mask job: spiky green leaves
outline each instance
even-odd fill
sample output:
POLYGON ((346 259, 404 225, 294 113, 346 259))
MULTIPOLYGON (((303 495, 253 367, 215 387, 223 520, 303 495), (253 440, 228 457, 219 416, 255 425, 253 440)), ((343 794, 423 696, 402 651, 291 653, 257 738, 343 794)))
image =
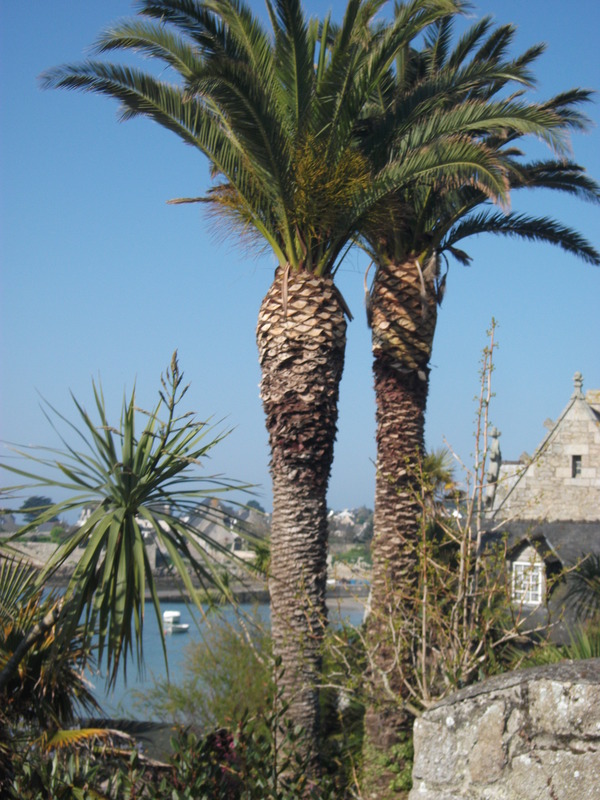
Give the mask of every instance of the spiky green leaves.
MULTIPOLYGON (((228 585, 222 575, 223 565, 235 559, 228 551, 185 521, 207 496, 246 486, 215 476, 199 476, 198 471, 211 450, 226 434, 216 434, 211 426, 188 413, 178 413, 178 407, 187 390, 175 356, 163 379, 159 402, 152 411, 144 411, 136 405, 135 390, 123 406, 118 426, 110 424, 101 388, 94 385, 97 422, 74 397, 79 427, 48 405, 48 418, 66 423, 68 435, 62 437, 64 450, 49 450, 50 456, 39 457, 27 452, 17 452, 45 468, 42 475, 9 465, 1 466, 41 486, 58 488, 70 492, 70 498, 50 507, 39 518, 21 530, 17 537, 51 516, 79 509, 90 509, 89 517, 61 544, 39 574, 36 585, 42 586, 74 555, 78 560, 64 596, 63 610, 57 624, 57 639, 67 641, 81 622, 98 637, 99 659, 107 658, 109 680, 114 681, 118 667, 135 650, 139 660, 142 656, 142 637, 145 609, 146 592, 160 621, 160 603, 146 539, 148 532, 159 550, 167 557, 192 601, 200 603, 202 589, 211 586, 228 595, 228 585), (84 446, 73 445, 73 438, 84 446)), ((219 513, 207 507, 206 514, 217 517, 219 513)))

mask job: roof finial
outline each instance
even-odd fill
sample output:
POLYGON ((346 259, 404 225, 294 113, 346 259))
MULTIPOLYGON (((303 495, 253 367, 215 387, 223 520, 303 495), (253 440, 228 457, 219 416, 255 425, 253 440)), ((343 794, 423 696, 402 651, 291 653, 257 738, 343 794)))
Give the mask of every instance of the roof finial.
POLYGON ((579 398, 583 398, 583 394, 582 390, 583 384, 583 376, 578 370, 574 375, 573 382, 574 380, 574 396, 579 398))

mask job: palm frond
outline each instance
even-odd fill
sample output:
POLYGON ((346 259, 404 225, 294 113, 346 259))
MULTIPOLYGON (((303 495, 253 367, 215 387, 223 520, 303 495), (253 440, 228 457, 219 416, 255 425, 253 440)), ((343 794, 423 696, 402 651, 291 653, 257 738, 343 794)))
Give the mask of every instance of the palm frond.
POLYGON ((125 739, 129 742, 133 742, 133 738, 120 731, 104 728, 76 728, 74 729, 61 729, 56 731, 50 736, 43 736, 38 742, 45 752, 49 752, 69 748, 93 745, 99 741, 110 741, 115 738, 125 739))
POLYGON ((581 166, 569 161, 548 160, 521 164, 517 163, 511 171, 511 187, 516 188, 547 188, 573 195, 587 202, 598 203, 600 199, 600 185, 585 173, 585 169, 581 166))
POLYGON ((512 213, 505 215, 500 212, 491 213, 481 212, 467 217, 455 225, 443 242, 442 250, 454 246, 456 242, 471 236, 483 233, 516 237, 526 240, 544 242, 555 245, 588 263, 594 265, 600 265, 600 254, 587 239, 576 231, 556 221, 546 217, 533 217, 523 214, 512 213))
POLYGON ((97 40, 94 48, 95 52, 101 54, 119 50, 129 50, 163 61, 180 75, 183 81, 189 80, 194 76, 198 63, 198 52, 186 40, 164 25, 155 25, 145 21, 135 19, 122 21, 106 29, 97 40))
POLYGON ((3 553, 0 563, 0 624, 13 619, 15 610, 18 603, 27 603, 36 592, 35 581, 37 572, 32 566, 15 556, 8 556, 3 553))

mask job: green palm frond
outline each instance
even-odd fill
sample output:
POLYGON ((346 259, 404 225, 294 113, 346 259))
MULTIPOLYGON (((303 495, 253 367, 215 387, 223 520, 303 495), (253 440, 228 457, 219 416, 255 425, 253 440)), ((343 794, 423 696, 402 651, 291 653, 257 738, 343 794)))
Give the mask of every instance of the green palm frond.
POLYGON ((157 26, 144 20, 134 20, 123 21, 107 29, 99 37, 94 48, 95 52, 100 54, 125 49, 141 53, 151 58, 156 58, 162 60, 179 74, 183 80, 192 80, 197 66, 197 51, 188 43, 164 25, 157 26))
POLYGON ((577 231, 547 217, 533 217, 523 214, 512 213, 507 215, 497 212, 480 212, 469 216, 457 223, 442 243, 441 249, 449 249, 463 239, 482 233, 489 233, 497 235, 512 236, 526 240, 544 242, 555 245, 593 265, 600 265, 600 253, 577 231))
POLYGON ((305 125, 310 117, 310 108, 313 98, 315 78, 314 64, 316 40, 309 37, 309 27, 305 19, 299 2, 285 2, 275 0, 272 17, 274 24, 275 39, 274 46, 274 58, 277 77, 276 88, 278 102, 289 121, 287 127, 288 131, 297 131, 301 136, 305 125))
POLYGON ((498 92, 535 83, 530 67, 545 48, 539 44, 512 60, 506 56, 516 34, 513 25, 494 29, 487 18, 470 27, 451 52, 448 43, 453 21, 450 17, 437 22, 426 37, 424 50, 408 54, 393 82, 387 82, 385 100, 373 103, 358 130, 361 149, 367 154, 374 168, 392 172, 399 164, 398 179, 412 158, 414 178, 385 199, 383 213, 372 209, 366 216, 362 229, 363 245, 377 261, 401 259, 415 253, 424 259, 447 252, 464 264, 471 258, 455 244, 470 235, 487 232, 549 242, 593 264, 598 263, 596 249, 577 232, 551 219, 490 212, 484 208, 492 201, 507 204, 510 191, 526 188, 550 188, 596 203, 600 195, 599 186, 577 164, 561 158, 527 163, 517 145, 526 138, 537 137, 561 154, 569 150, 568 134, 589 124, 579 108, 590 100, 590 92, 576 88, 541 103, 528 102, 520 91, 498 100, 498 92), (428 148, 440 154, 440 170, 428 169, 434 163, 428 148), (454 146, 456 161, 449 160, 454 146), (466 157, 461 164, 461 149, 466 157))
MULTIPOLYGON (((470 26, 459 38, 452 51, 446 50, 444 59, 436 60, 436 71, 438 71, 446 65, 451 69, 455 69, 461 66, 472 54, 475 48, 492 27, 492 18, 489 16, 485 16, 470 26)), ((447 30, 446 34, 447 39, 453 31, 452 19, 444 20, 447 30)), ((481 56, 475 55, 472 60, 481 61, 486 61, 490 60, 481 56)), ((506 31, 505 36, 512 35, 513 31, 506 31)))
MULTIPOLYGON (((44 468, 44 475, 12 466, 2 465, 6 469, 41 486, 66 489, 72 496, 43 512, 46 516, 88 507, 93 509, 91 515, 59 546, 39 574, 35 585, 42 587, 80 547, 82 551, 64 596, 63 608, 56 626, 60 640, 67 641, 81 621, 86 632, 98 634, 98 658, 107 657, 109 681, 114 681, 120 662, 126 670, 127 657, 135 651, 139 662, 142 656, 142 638, 146 591, 160 621, 160 603, 140 523, 142 519, 151 526, 158 547, 169 556, 188 595, 196 602, 200 590, 212 587, 230 596, 215 558, 241 564, 227 551, 185 521, 203 499, 234 489, 246 489, 250 487, 218 476, 198 475, 198 468, 227 432, 216 434, 213 427, 189 414, 179 414, 177 408, 187 390, 175 356, 163 379, 159 402, 150 412, 137 407, 135 391, 123 406, 119 426, 110 424, 100 386, 93 385, 97 422, 74 397, 80 423, 79 427, 49 406, 48 416, 66 424, 69 437, 62 436, 63 449, 46 451, 43 457, 24 451, 16 452, 44 468), (146 422, 138 435, 139 417, 146 422), (72 443, 73 437, 81 443, 78 447, 72 443)), ((18 537, 40 522, 39 518, 19 531, 18 537)))
POLYGON ((590 125, 590 118, 577 108, 581 105, 590 102, 593 98, 594 93, 590 90, 575 88, 559 94, 542 104, 542 108, 558 115, 561 119, 564 125, 571 131, 585 131, 589 129, 590 125))
POLYGON ((511 162, 511 187, 516 188, 546 188, 570 194, 584 201, 595 203, 600 202, 600 185, 587 175, 583 167, 572 162, 566 161, 547 160, 521 164, 516 162, 513 169, 511 162))

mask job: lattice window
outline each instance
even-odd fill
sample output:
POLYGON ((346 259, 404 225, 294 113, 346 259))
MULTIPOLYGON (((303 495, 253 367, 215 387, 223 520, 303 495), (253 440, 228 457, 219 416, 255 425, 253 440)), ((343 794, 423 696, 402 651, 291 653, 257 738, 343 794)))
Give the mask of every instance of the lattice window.
POLYGON ((527 605, 541 605, 543 598, 543 579, 544 575, 543 564, 539 562, 520 562, 518 561, 513 563, 512 574, 512 596, 514 601, 527 605))

